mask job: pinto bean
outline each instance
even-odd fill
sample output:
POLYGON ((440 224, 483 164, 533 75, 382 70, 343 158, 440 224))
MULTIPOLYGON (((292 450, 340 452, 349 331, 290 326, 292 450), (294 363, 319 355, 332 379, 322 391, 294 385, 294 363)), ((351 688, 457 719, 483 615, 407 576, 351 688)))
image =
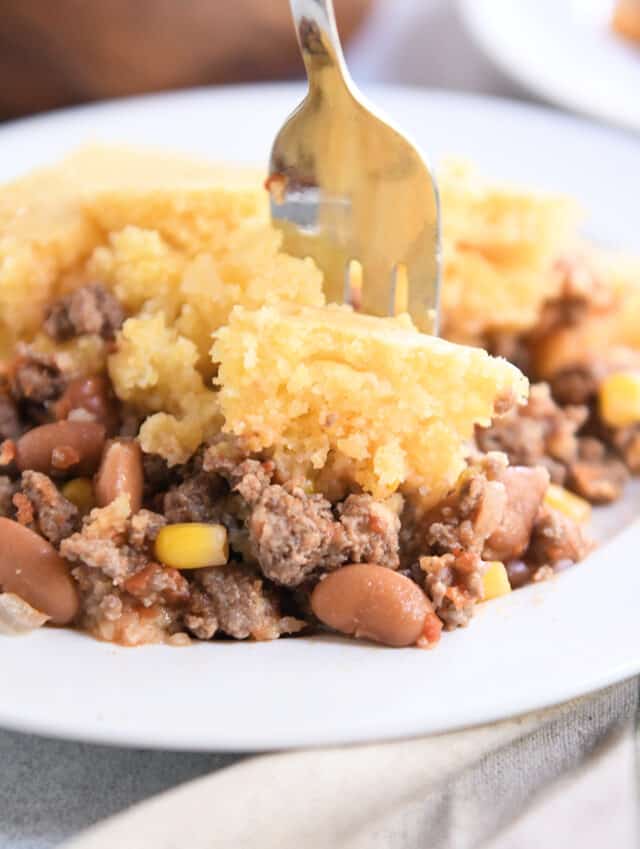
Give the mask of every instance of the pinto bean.
POLYGON ((84 476, 93 474, 99 465, 105 440, 105 427, 101 424, 85 421, 61 421, 40 426, 26 432, 16 443, 16 463, 20 471, 33 470, 52 476, 84 476))
POLYGON ((79 608, 79 600, 76 586, 70 574, 68 564, 48 542, 31 530, 10 519, 0 517, 0 589, 20 597, 34 609, 44 614, 55 624, 68 624, 76 615, 79 608))
POLYGON ((489 536, 485 545, 483 557, 488 560, 497 560, 505 562, 521 557, 528 545, 534 523, 549 483, 549 475, 546 469, 539 467, 512 466, 505 469, 500 479, 506 488, 507 502, 499 527, 489 536))
POLYGON ((343 633, 368 639, 391 646, 407 646, 417 643, 422 636, 427 616, 432 610, 431 605, 421 588, 408 578, 386 567, 367 563, 347 565, 326 576, 314 589, 311 596, 311 608, 320 621, 332 628, 343 633))
POLYGON ((138 442, 132 439, 119 439, 108 442, 103 453, 101 464, 95 480, 95 489, 97 504, 101 507, 108 505, 120 495, 124 494, 128 495, 131 511, 136 512, 141 508, 144 482, 143 475, 142 454, 138 442))
POLYGON ((119 424, 119 417, 117 411, 116 403, 107 378, 103 376, 91 376, 76 379, 70 382, 67 388, 54 407, 54 415, 57 420, 66 420, 73 409, 82 409, 91 414, 97 422, 104 425, 109 433, 115 432, 119 424))

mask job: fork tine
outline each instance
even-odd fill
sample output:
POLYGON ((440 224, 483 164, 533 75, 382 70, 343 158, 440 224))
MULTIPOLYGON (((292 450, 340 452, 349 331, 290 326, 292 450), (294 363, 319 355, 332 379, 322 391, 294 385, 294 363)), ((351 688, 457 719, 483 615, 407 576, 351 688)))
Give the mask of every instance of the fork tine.
POLYGON ((362 257, 362 288, 361 311, 375 315, 382 316, 390 316, 390 297, 393 280, 393 268, 372 256, 362 257))
POLYGON ((403 263, 398 263, 394 268, 392 275, 390 304, 389 309, 390 314, 394 316, 407 312, 409 307, 409 292, 407 266, 403 263))
POLYGON ((439 331, 437 306, 438 302, 437 294, 440 283, 440 248, 439 244, 435 253, 427 244, 417 251, 411 251, 405 260, 408 294, 408 310, 414 322, 421 331, 437 335, 439 331))

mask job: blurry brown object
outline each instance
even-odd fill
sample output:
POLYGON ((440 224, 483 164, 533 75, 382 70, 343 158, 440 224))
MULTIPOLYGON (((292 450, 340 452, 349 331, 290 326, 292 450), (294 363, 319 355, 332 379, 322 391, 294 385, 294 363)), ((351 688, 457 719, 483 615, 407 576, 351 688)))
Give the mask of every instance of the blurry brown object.
POLYGON ((618 0, 614 13, 613 20, 613 27, 616 32, 623 36, 640 44, 640 0, 618 0))
MULTIPOLYGON (((287 0, 0 0, 0 119, 96 99, 205 84, 284 77, 302 70, 287 0)), ((335 0, 336 12, 342 37, 347 41, 361 22, 373 0, 335 0)))

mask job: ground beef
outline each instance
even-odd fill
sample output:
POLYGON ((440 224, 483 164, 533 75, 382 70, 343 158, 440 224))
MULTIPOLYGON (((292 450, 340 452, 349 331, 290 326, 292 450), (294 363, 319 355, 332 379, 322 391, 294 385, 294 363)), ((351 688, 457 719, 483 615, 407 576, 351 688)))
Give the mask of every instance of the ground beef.
POLYGON ((462 549, 480 554, 488 537, 498 526, 502 519, 506 504, 506 490, 500 479, 508 465, 505 456, 496 452, 484 456, 480 456, 471 464, 457 489, 420 520, 421 528, 415 528, 407 515, 406 521, 409 532, 409 549, 417 544, 416 556, 427 551, 434 554, 443 554, 458 551, 462 549))
POLYGON ((41 534, 55 546, 59 545, 63 539, 74 533, 78 528, 80 521, 78 508, 62 495, 52 480, 45 475, 34 471, 26 471, 21 475, 20 489, 12 498, 17 509, 19 520, 41 534))
POLYGON ((8 393, 0 389, 0 442, 6 439, 16 439, 20 434, 22 429, 17 408, 13 400, 8 393))
POLYGON ((584 360, 580 364, 565 368, 552 376, 550 382, 553 397, 561 404, 592 404, 595 400, 600 385, 605 378, 612 373, 622 371, 636 371, 640 366, 640 353, 630 348, 615 346, 607 350, 601 350, 596 353, 589 351, 583 351, 584 360))
POLYGON ((19 402, 42 404, 58 398, 64 390, 68 382, 68 375, 63 367, 64 358, 35 351, 29 346, 21 345, 17 356, 12 363, 9 372, 9 384, 13 398, 19 402))
POLYGON ((577 458, 579 445, 576 434, 588 417, 588 408, 581 406, 570 406, 563 408, 557 405, 551 396, 548 384, 533 384, 527 404, 514 409, 501 418, 494 421, 489 428, 476 428, 476 441, 481 451, 504 451, 512 465, 543 466, 547 468, 554 482, 564 483, 567 466, 577 458))
POLYGON ((492 355, 503 357, 515 365, 526 374, 530 373, 531 367, 529 347, 526 338, 519 334, 510 334, 505 332, 501 332, 494 335, 489 335, 484 341, 483 345, 492 355))
POLYGON ((528 563, 537 566, 552 566, 564 562, 577 562, 583 559, 593 548, 593 544, 585 535, 580 526, 558 511, 546 507, 540 514, 533 528, 531 540, 525 559, 528 563))
POLYGON ((567 482, 569 487, 583 497, 593 503, 600 504, 609 503, 618 499, 621 495, 629 479, 629 474, 624 463, 610 454, 599 440, 591 437, 585 437, 579 440, 578 458, 569 465, 567 482))
POLYGON ((269 483, 265 465, 248 460, 239 467, 245 474, 234 487, 249 507, 246 523, 251 551, 265 576, 278 584, 291 587, 298 586, 317 573, 334 569, 347 562, 373 562, 396 569, 399 565, 399 537, 400 523, 397 513, 389 506, 366 495, 351 495, 336 508, 337 518, 329 501, 319 494, 310 494, 296 482, 282 485, 269 483))
POLYGON ((635 424, 630 426, 616 429, 610 432, 610 439, 612 444, 622 457, 626 465, 633 475, 640 473, 640 424, 635 424))
POLYGON ((179 605, 184 604, 189 600, 190 594, 189 584, 183 575, 177 570, 152 562, 125 581, 124 586, 125 591, 140 601, 144 607, 160 604, 179 605))
POLYGON ((97 569, 84 565, 73 567, 72 574, 78 586, 82 600, 82 611, 81 626, 98 639, 127 646, 134 646, 165 641, 169 635, 179 632, 182 613, 181 605, 162 604, 146 606, 134 596, 115 587, 110 578, 97 569))
POLYGON ((578 405, 591 403, 596 395, 601 378, 600 370, 589 364, 568 368, 561 371, 554 375, 550 380, 551 391, 554 398, 560 404, 578 405))
POLYGON ((606 309, 611 305, 614 295, 611 287, 607 281, 601 278, 589 257, 576 255, 560 258, 555 264, 555 269, 561 276, 558 294, 555 298, 546 302, 533 334, 534 340, 551 334, 559 327, 575 325, 581 322, 591 309, 606 309))
POLYGON ((167 519, 162 515, 145 509, 141 509, 130 517, 127 533, 128 542, 134 548, 139 551, 146 551, 150 549, 156 538, 161 528, 167 524, 167 519))
POLYGON ((152 544, 159 530, 166 522, 164 517, 145 509, 130 516, 126 498, 120 497, 106 507, 93 511, 85 520, 81 531, 64 540, 60 547, 61 555, 77 565, 71 570, 81 592, 83 614, 82 625, 96 637, 125 645, 134 645, 160 641, 180 630, 179 622, 190 597, 190 587, 185 577, 176 570, 163 567, 152 559, 152 544))
POLYGON ((126 498, 120 497, 106 507, 92 511, 85 520, 81 531, 64 540, 61 545, 60 550, 63 556, 72 562, 79 562, 98 570, 110 578, 115 587, 123 585, 127 579, 148 565, 151 559, 149 551, 150 545, 158 531, 166 522, 164 517, 143 509, 130 518, 126 498))
POLYGON ((43 328, 56 341, 64 341, 74 337, 87 334, 98 335, 105 339, 112 339, 117 331, 122 325, 125 317, 122 307, 116 297, 100 284, 90 284, 72 292, 50 305, 47 311, 43 328))
POLYGON ((144 492, 145 500, 150 500, 159 493, 163 493, 178 482, 178 476, 175 468, 170 468, 164 458, 157 454, 145 453, 143 451, 142 458, 144 477, 144 492))
POLYGON ((460 553, 420 557, 419 567, 423 574, 423 585, 426 593, 433 603, 435 612, 448 630, 467 625, 472 617, 475 604, 483 597, 483 583, 482 576, 486 567, 478 554, 469 551, 460 553))
POLYGON ((79 562, 98 570, 111 579, 115 587, 120 586, 132 575, 147 565, 147 558, 131 547, 110 538, 93 538, 83 533, 78 533, 63 541, 60 549, 63 556, 72 562, 79 562))
POLYGON ((4 517, 13 518, 15 510, 12 499, 17 489, 17 484, 8 477, 6 476, 0 476, 0 517, 4 517))
POLYGON ((202 464, 203 471, 212 473, 224 479, 232 489, 239 493, 248 504, 255 504, 259 499, 263 491, 272 481, 275 468, 273 461, 248 458, 246 448, 240 440, 235 440, 224 437, 209 446, 203 455, 202 464))
POLYGON ((345 537, 342 525, 334 520, 330 503, 320 495, 309 495, 299 486, 268 485, 264 490, 253 507, 248 523, 250 541, 256 558, 264 574, 276 583, 288 586, 296 586, 317 570, 327 570, 335 568, 346 561, 345 537))
POLYGON ((169 523, 186 522, 204 522, 215 521, 218 500, 224 491, 222 481, 215 475, 204 472, 199 472, 182 483, 171 488, 163 498, 163 513, 169 523))
POLYGON ((246 566, 234 563, 228 566, 199 570, 195 580, 196 584, 193 590, 189 609, 184 618, 185 625, 198 639, 211 639, 219 630, 236 640, 251 637, 257 640, 275 639, 282 634, 299 632, 306 624, 292 617, 282 616, 275 589, 267 585, 262 578, 246 566))
POLYGON ((388 505, 366 494, 351 494, 338 508, 339 521, 344 531, 345 545, 348 551, 349 562, 370 562, 396 569, 399 565, 399 543, 400 521, 398 514, 388 505))

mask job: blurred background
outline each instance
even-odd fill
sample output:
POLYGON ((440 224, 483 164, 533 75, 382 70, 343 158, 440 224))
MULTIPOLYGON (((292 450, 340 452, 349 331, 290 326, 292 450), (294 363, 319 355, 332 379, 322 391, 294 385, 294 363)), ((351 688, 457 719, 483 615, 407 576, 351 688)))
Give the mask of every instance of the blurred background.
MULTIPOLYGON (((301 69, 287 0, 27 0, 0 0, 0 121, 58 107, 124 95, 220 83, 299 77, 301 69)), ((592 90, 590 100, 602 97, 623 101, 619 88, 626 89, 630 117, 640 125, 640 51, 631 44, 640 37, 640 0, 493 0, 335 0, 340 31, 348 48, 350 65, 358 80, 397 82, 520 96, 537 83, 550 89, 568 87, 572 73, 581 72, 573 87, 592 90), (588 80, 589 60, 606 63, 593 81, 588 80), (543 42, 536 38, 535 25, 546 33, 543 42), (543 80, 544 73, 552 75, 551 82, 543 80), (526 85, 527 73, 535 84, 526 85)), ((564 102, 572 100, 565 91, 564 102)))

